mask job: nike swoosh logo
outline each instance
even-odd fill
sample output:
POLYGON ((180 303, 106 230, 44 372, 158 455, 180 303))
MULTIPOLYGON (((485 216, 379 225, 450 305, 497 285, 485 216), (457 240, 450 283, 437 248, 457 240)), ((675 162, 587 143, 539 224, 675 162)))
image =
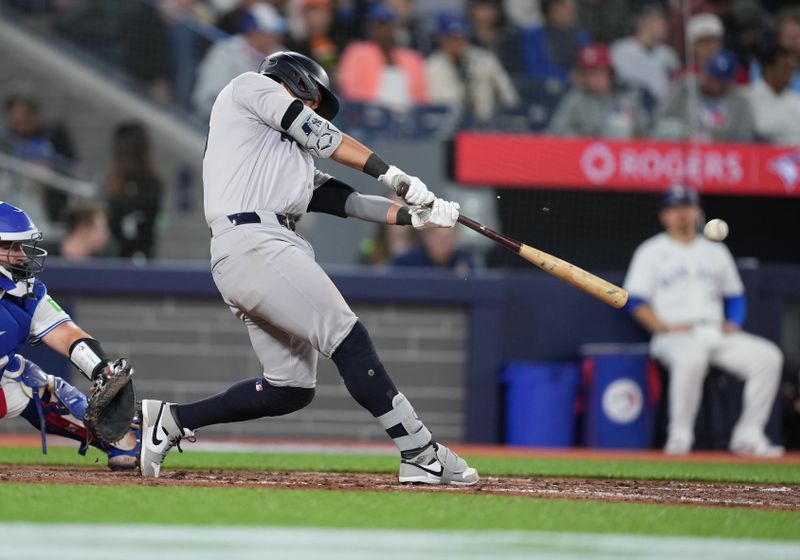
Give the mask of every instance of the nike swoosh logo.
POLYGON ((164 441, 157 438, 157 433, 158 429, 165 406, 165 403, 162 403, 156 421, 152 434, 152 443, 157 446, 161 445, 164 441))
POLYGON ((437 471, 418 464, 414 465, 421 469, 430 474, 437 476, 442 476, 443 472, 443 466, 439 463, 437 462, 438 467, 439 465, 439 470, 437 471))

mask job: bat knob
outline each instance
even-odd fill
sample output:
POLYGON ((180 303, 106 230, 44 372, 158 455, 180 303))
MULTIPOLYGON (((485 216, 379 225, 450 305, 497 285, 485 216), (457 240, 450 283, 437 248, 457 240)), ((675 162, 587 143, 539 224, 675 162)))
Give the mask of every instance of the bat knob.
POLYGON ((399 197, 404 198, 408 191, 410 187, 411 186, 407 183, 400 183, 396 189, 396 193, 399 197))

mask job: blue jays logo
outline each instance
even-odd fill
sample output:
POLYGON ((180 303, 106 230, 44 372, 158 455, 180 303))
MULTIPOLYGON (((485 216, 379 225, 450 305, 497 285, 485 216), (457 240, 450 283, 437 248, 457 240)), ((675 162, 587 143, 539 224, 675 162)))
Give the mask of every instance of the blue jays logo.
POLYGON ((796 150, 795 152, 781 155, 775 158, 768 163, 769 170, 776 174, 781 180, 787 192, 793 193, 800 180, 800 150, 796 150))

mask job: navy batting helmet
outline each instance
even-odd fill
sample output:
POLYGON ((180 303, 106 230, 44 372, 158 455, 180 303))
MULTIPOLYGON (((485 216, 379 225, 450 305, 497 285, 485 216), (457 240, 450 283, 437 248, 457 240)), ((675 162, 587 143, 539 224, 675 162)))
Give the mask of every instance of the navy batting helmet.
POLYGON ((296 52, 288 51, 281 51, 268 56, 263 60, 259 69, 260 73, 280 80, 298 99, 311 101, 315 99, 316 95, 320 93, 320 101, 316 111, 321 116, 329 120, 335 117, 339 109, 339 101, 330 89, 330 80, 327 73, 318 63, 306 56, 296 52))

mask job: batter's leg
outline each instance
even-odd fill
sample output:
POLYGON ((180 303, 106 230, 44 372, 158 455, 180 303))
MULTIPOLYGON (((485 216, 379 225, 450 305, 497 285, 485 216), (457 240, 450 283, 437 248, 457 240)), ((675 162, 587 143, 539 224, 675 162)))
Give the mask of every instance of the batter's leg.
POLYGON ((742 413, 733 431, 730 443, 731 450, 740 454, 763 456, 781 456, 784 450, 778 446, 771 445, 765 434, 764 430, 775 402, 782 369, 783 355, 778 347, 766 339, 742 332, 725 335, 711 356, 711 362, 745 381, 742 413))
MULTIPOLYGON (((170 410, 179 426, 192 430, 214 424, 244 421, 265 417, 282 416, 298 410, 308 405, 313 400, 317 360, 318 354, 310 344, 279 329, 259 318, 244 317, 252 345, 262 365, 263 376, 238 382, 222 393, 192 403, 170 406, 170 410)), ((235 308, 234 314, 241 314, 235 308)))
POLYGON ((348 390, 355 400, 375 417, 401 452, 400 482, 416 482, 434 484, 450 484, 471 485, 478 481, 477 471, 467 465, 465 461, 446 447, 434 441, 431 433, 418 417, 410 402, 399 392, 378 356, 368 332, 364 325, 359 321, 353 327, 348 335, 337 348, 332 357, 348 390))
MULTIPOLYGON (((140 461, 143 477, 158 477, 166 454, 184 438, 193 438, 195 429, 215 424, 238 422, 260 418, 286 415, 307 406, 313 399, 317 353, 308 343, 295 338, 260 319, 244 316, 252 344, 264 368, 263 376, 237 382, 221 393, 188 404, 177 404, 154 400, 143 400, 141 410, 143 433, 142 448, 140 461), (291 383, 295 379, 312 385, 308 387, 272 384, 269 379, 291 383)), ((243 316, 240 310, 231 308, 237 316, 243 316)))
POLYGON ((669 333, 660 336, 653 346, 653 355, 669 369, 669 413, 668 438, 664 449, 666 453, 675 454, 690 453, 694 440, 694 426, 702 396, 703 384, 708 368, 708 349, 690 333, 669 333))

